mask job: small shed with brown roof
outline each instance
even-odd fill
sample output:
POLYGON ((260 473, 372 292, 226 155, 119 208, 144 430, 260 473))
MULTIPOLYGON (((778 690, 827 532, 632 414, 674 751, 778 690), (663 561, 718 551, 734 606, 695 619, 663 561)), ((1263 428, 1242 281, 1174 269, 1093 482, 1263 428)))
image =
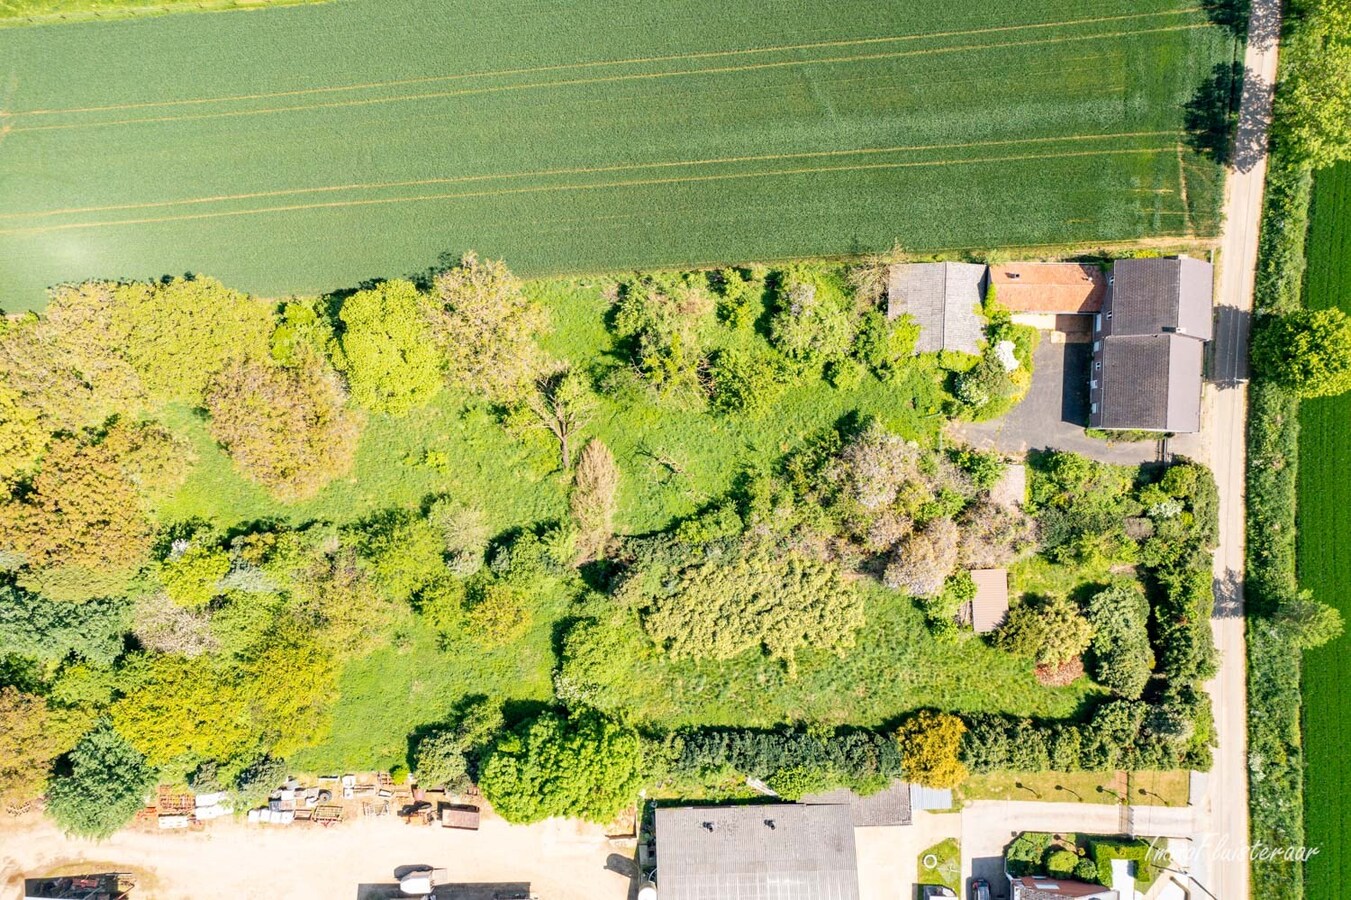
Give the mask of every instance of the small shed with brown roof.
POLYGON ((479 830, 481 814, 477 806, 442 803, 439 810, 442 827, 465 830, 479 830))
POLYGON ((998 628, 1006 616, 1009 608, 1008 574, 1006 568, 972 569, 970 573, 976 589, 975 597, 966 605, 963 618, 970 622, 975 633, 989 633, 998 628))
POLYGON ((1014 313, 1053 314, 1094 314, 1102 309, 1107 290, 1107 279, 1099 266, 1088 264, 1052 262, 1021 262, 989 266, 989 277, 999 304, 1014 313))

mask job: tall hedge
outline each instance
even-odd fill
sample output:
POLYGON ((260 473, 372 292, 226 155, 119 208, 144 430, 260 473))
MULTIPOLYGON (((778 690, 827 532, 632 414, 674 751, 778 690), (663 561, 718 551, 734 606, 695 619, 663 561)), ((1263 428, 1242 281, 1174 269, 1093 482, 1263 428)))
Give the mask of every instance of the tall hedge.
MULTIPOLYGON (((1257 370, 1249 388, 1246 567, 1248 706, 1248 764, 1251 843, 1272 846, 1302 846, 1304 841, 1303 802, 1303 756, 1300 727, 1300 651, 1271 616, 1281 602, 1297 593, 1295 542, 1299 421, 1297 395, 1265 379, 1257 370)), ((1277 142, 1269 165, 1255 296, 1256 316, 1285 313, 1300 307, 1313 173, 1277 142)), ((1251 861, 1252 896, 1273 900, 1300 900, 1304 895, 1303 864, 1278 857, 1251 861)))

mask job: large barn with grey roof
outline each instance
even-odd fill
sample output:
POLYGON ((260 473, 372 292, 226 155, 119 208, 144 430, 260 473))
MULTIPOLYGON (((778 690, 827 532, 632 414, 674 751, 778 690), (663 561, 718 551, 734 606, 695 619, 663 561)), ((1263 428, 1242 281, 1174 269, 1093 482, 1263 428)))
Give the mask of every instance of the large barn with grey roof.
POLYGON ((853 816, 848 804, 768 804, 751 806, 658 808, 655 814, 657 857, 656 876, 660 900, 860 900, 853 816))

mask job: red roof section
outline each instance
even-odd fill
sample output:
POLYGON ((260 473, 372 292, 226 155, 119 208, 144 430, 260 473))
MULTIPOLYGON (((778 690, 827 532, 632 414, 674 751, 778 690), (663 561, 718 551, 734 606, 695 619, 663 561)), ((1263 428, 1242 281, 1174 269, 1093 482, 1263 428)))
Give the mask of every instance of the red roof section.
POLYGON ((989 266, 990 278, 1000 304, 1014 313, 1071 313, 1090 314, 1101 311, 1107 288, 1106 279, 1099 266, 1089 264, 1033 262, 989 266))

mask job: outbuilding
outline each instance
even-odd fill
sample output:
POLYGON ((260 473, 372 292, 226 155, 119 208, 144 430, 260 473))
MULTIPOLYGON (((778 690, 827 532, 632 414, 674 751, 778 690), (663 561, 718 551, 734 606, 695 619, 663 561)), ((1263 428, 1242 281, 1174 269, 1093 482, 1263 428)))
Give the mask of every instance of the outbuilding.
POLYGON ((660 900, 742 900, 746 898, 773 898, 777 900, 860 900, 854 828, 847 804, 770 804, 749 806, 658 808, 655 815, 657 889, 660 900))
POLYGON ((911 316, 920 328, 916 347, 916 353, 950 351, 979 355, 985 335, 985 321, 981 312, 987 286, 987 267, 979 264, 943 262, 939 263, 895 264, 888 269, 887 315, 890 320, 905 315, 911 316))

